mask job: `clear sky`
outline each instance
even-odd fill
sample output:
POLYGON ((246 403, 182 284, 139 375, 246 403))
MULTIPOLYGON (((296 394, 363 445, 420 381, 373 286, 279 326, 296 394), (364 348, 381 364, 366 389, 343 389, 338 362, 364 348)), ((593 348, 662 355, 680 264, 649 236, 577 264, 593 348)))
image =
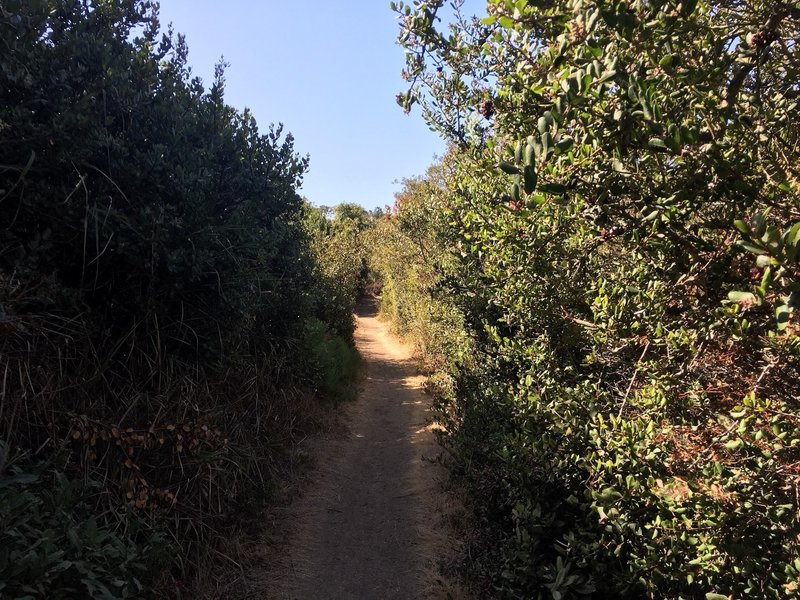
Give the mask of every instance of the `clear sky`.
POLYGON ((222 55, 229 64, 226 77, 226 102, 240 109, 249 107, 263 130, 272 122, 282 122, 295 137, 295 149, 310 156, 310 167, 300 193, 319 206, 353 201, 367 208, 391 204, 400 178, 422 174, 435 156, 444 152, 444 142, 428 129, 418 112, 406 116, 394 100, 397 93, 406 90, 400 72, 404 64, 403 50, 395 44, 398 28, 388 0, 303 1, 277 0, 161 0, 160 17, 163 29, 171 21, 176 32, 185 33, 189 49, 189 62, 195 74, 201 76, 208 87, 211 83, 214 65, 222 55))

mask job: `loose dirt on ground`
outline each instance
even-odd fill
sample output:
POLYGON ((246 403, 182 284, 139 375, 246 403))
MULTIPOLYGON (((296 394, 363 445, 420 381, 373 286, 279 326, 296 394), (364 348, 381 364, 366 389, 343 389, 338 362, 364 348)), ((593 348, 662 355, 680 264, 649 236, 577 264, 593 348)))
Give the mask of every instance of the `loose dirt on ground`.
POLYGON ((356 343, 363 359, 362 376, 358 400, 342 408, 340 433, 319 441, 314 449, 319 465, 285 516, 288 539, 273 560, 266 597, 284 600, 339 599, 413 599, 463 597, 441 574, 440 567, 453 557, 453 544, 448 524, 454 503, 444 491, 445 472, 434 460, 440 452, 431 427, 430 399, 422 390, 424 377, 418 375, 410 348, 389 333, 386 325, 377 319, 374 302, 361 302, 357 319, 356 343))

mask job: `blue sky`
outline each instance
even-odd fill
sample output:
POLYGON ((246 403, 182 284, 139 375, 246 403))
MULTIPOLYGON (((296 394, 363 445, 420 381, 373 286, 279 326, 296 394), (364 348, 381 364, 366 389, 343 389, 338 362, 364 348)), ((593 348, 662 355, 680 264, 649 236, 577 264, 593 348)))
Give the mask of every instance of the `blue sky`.
POLYGON ((175 31, 186 35, 193 72, 210 85, 215 64, 223 54, 228 63, 226 97, 228 103, 240 109, 249 107, 264 130, 270 122, 282 122, 295 137, 296 150, 311 157, 310 168, 300 193, 318 205, 333 205, 342 202, 357 202, 367 209, 392 203, 399 179, 423 173, 436 154, 442 154, 445 146, 437 134, 430 131, 418 112, 406 116, 394 100, 397 93, 406 89, 400 73, 404 63, 403 50, 395 44, 398 26, 386 0, 308 1, 252 0, 160 0, 162 28, 172 21, 175 31))

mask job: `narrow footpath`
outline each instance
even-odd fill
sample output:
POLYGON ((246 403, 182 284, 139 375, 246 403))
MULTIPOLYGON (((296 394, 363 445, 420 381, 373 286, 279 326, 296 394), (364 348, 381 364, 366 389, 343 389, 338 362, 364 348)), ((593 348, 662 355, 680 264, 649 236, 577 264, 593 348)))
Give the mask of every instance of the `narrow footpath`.
POLYGON ((362 381, 357 401, 343 408, 346 431, 337 439, 325 442, 319 450, 319 467, 292 510, 292 531, 284 559, 276 597, 285 600, 350 599, 408 599, 448 597, 439 574, 439 563, 451 550, 446 530, 447 499, 442 489, 444 470, 433 461, 440 451, 430 424, 430 399, 422 392, 423 377, 417 374, 409 348, 390 334, 386 325, 376 318, 375 303, 363 301, 358 308, 356 342, 363 360, 362 381))

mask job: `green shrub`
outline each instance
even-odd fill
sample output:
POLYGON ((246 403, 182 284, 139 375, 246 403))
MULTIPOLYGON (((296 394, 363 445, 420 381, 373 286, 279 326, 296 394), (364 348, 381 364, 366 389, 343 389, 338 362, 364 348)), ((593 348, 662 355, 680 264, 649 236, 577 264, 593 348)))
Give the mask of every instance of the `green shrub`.
POLYGON ((359 357, 357 350, 343 338, 323 322, 317 319, 307 319, 304 330, 305 354, 312 386, 323 398, 339 402, 354 400, 356 394, 356 378, 358 373, 359 357))
POLYGON ((463 316, 442 284, 454 268, 454 261, 447 247, 447 220, 448 204, 443 175, 443 165, 437 164, 429 169, 425 176, 403 180, 403 190, 396 195, 394 211, 377 220, 366 236, 370 268, 380 287, 380 314, 388 320, 394 331, 412 343, 423 366, 429 372, 438 372, 444 379, 471 360, 471 347, 469 338, 464 329, 463 316))
POLYGON ((129 512, 121 521, 114 515, 108 525, 94 514, 94 505, 86 499, 103 491, 103 484, 91 479, 86 483, 70 479, 63 473, 50 468, 41 468, 35 471, 12 469, 9 475, 0 475, 0 581, 1 597, 56 599, 89 598, 103 599, 153 597, 163 570, 163 562, 173 549, 161 538, 129 512))
POLYGON ((363 293, 366 282, 367 271, 364 241, 365 232, 371 227, 370 215, 359 205, 344 203, 331 208, 306 206, 304 224, 310 239, 310 252, 313 257, 314 288, 310 294, 311 313, 330 325, 336 333, 351 343, 355 324, 353 316, 357 298, 363 293))
POLYGON ((438 27, 443 0, 422 3, 397 3, 410 88, 398 98, 406 109, 419 104, 427 121, 453 144, 445 162, 446 225, 442 244, 454 262, 440 283, 460 314, 474 349, 474 362, 455 369, 452 398, 445 400, 452 467, 468 482, 483 537, 471 554, 483 594, 503 597, 796 598, 800 584, 797 457, 800 444, 799 397, 800 200, 798 99, 800 12, 794 4, 756 0, 735 4, 712 1, 521 2, 489 0, 485 16, 458 19, 447 32, 438 27))
MULTIPOLYGON (((292 419, 280 400, 303 395, 310 364, 294 357, 302 346, 305 320, 319 315, 309 297, 323 307, 335 291, 337 306, 353 302, 349 291, 318 285, 319 273, 298 190, 308 164, 281 125, 260 129, 250 111, 240 112, 225 102, 224 64, 219 64, 208 88, 191 73, 184 37, 160 30, 157 4, 148 0, 59 0, 0 4, 0 201, 4 218, 0 226, 0 372, 5 373, 0 402, 0 437, 8 442, 11 455, 45 461, 59 456, 58 470, 69 480, 102 482, 102 492, 82 488, 83 499, 65 507, 51 503, 42 487, 14 488, 15 499, 29 493, 31 515, 16 513, 15 519, 33 518, 35 506, 49 521, 34 526, 58 543, 65 534, 55 523, 58 514, 82 536, 95 513, 99 538, 86 546, 97 574, 112 593, 135 593, 136 553, 148 549, 149 537, 131 533, 137 519, 177 542, 175 551, 151 569, 185 579, 249 499, 267 492, 292 419), (100 560, 101 549, 120 559, 118 580, 109 580, 114 564, 100 560)), ((62 572, 45 560, 42 572, 50 596, 80 584, 73 567, 62 572)), ((323 318, 344 335, 349 331, 340 312, 323 318)), ((3 583, 15 591, 27 575, 21 572, 3 583)), ((332 372, 328 366, 326 384, 333 390, 332 372)), ((320 349, 323 358, 342 350, 320 349)))

